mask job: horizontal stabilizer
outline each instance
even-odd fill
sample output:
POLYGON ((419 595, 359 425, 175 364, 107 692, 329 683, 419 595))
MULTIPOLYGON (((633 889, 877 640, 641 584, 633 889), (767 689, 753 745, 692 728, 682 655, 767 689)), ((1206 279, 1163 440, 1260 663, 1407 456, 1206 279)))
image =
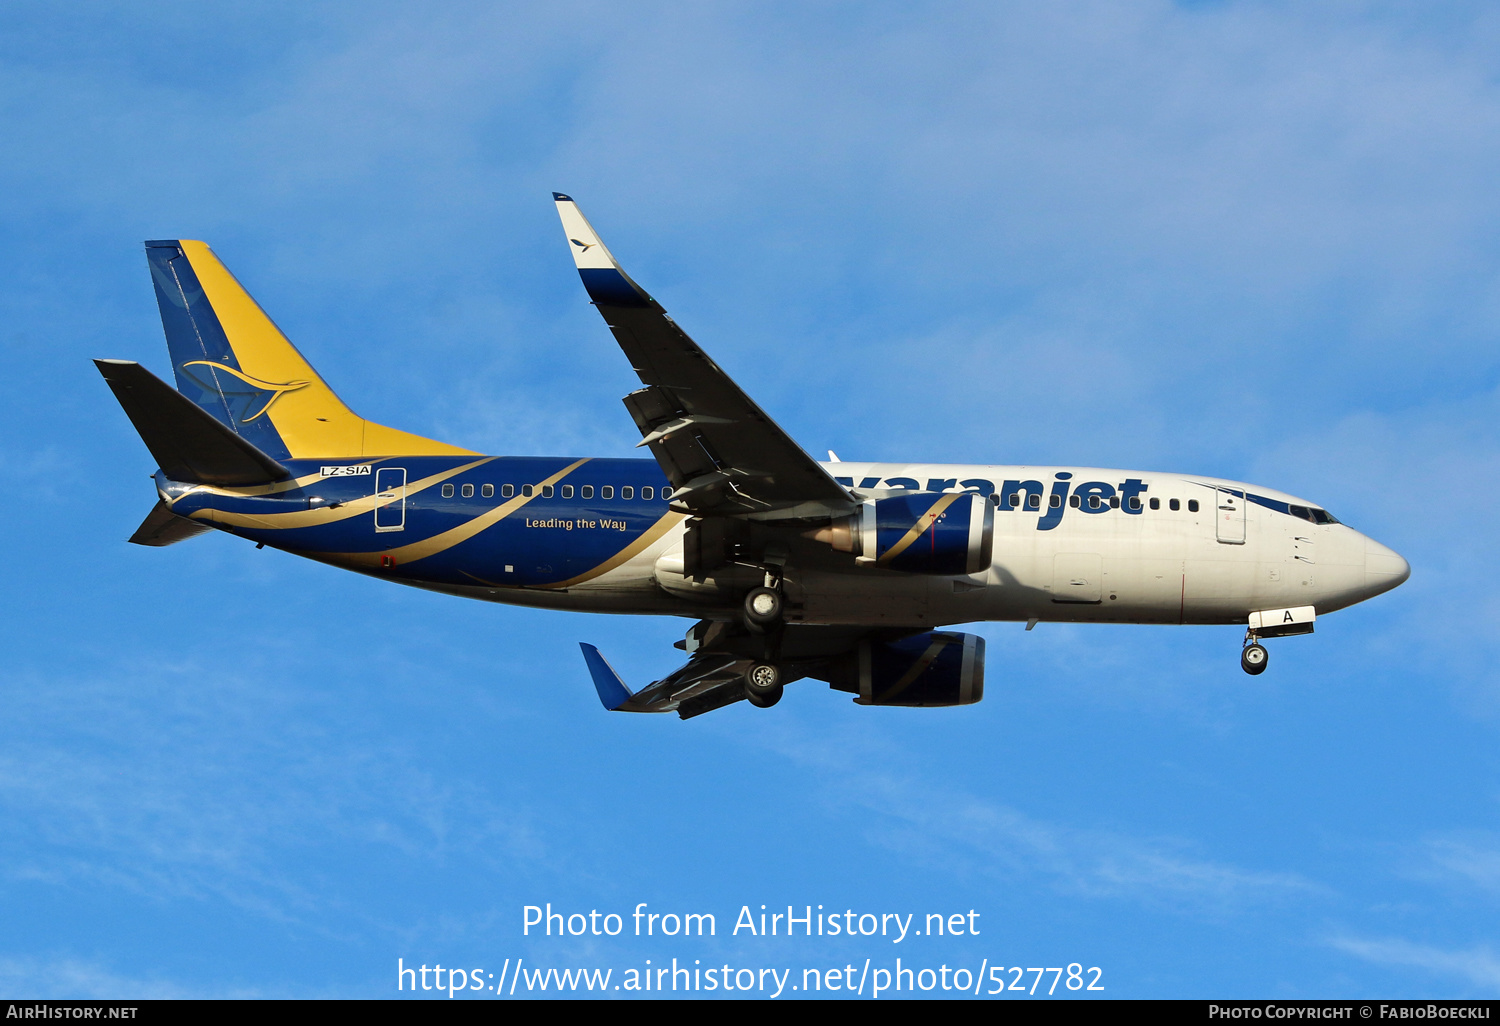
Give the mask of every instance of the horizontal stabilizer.
POLYGON ((229 486, 255 485, 288 478, 290 474, 283 466, 186 397, 133 361, 99 360, 94 361, 163 472, 171 480, 229 486))
POLYGON ((632 694, 595 645, 579 643, 600 699, 605 709, 612 711, 618 709, 631 700, 632 694))
POLYGON ((158 500, 155 506, 128 541, 140 545, 159 547, 171 545, 213 529, 206 524, 175 515, 163 501, 158 500))

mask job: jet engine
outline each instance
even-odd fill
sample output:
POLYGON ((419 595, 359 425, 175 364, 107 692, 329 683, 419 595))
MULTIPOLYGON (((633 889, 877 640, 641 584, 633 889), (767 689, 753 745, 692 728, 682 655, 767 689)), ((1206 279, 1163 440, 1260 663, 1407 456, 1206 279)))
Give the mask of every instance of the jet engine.
POLYGON ((855 693, 857 704, 916 707, 965 705, 979 702, 983 696, 985 640, 975 635, 950 632, 929 632, 891 641, 863 641, 854 652, 829 667, 825 678, 834 689, 855 693))
POLYGON ((980 573, 990 566, 993 541, 993 507, 980 494, 916 492, 863 503, 859 513, 833 521, 830 525, 808 533, 808 538, 828 544, 837 551, 853 553, 860 564, 916 574, 957 575, 980 573))

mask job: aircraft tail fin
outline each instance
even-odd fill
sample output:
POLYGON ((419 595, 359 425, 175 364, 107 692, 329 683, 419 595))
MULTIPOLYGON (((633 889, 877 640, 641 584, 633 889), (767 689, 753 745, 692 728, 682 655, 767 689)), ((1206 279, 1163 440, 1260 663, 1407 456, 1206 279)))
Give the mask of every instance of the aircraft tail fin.
POLYGON ((159 500, 135 532, 127 541, 146 546, 165 547, 212 530, 207 524, 176 515, 169 509, 164 501, 159 500))
POLYGON ((613 711, 620 708, 630 701, 632 693, 602 655, 597 647, 587 643, 579 643, 601 702, 606 710, 613 711))
POLYGON ((162 471, 171 480, 229 486, 251 485, 286 479, 290 474, 281 464, 170 386, 133 361, 98 360, 94 361, 162 471))
POLYGON ((178 390, 221 424, 274 459, 472 454, 467 450, 369 422, 350 411, 204 242, 191 240, 148 241, 145 245, 178 390))

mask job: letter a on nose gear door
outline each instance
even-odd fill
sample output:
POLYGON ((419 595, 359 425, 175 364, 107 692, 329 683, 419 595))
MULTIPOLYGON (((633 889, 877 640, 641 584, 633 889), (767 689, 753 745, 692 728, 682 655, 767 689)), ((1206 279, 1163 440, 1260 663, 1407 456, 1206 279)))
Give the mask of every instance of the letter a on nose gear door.
POLYGON ((1244 544, 1246 537, 1245 514, 1245 501, 1240 495, 1222 488, 1216 490, 1215 513, 1217 539, 1220 543, 1231 544, 1244 544))

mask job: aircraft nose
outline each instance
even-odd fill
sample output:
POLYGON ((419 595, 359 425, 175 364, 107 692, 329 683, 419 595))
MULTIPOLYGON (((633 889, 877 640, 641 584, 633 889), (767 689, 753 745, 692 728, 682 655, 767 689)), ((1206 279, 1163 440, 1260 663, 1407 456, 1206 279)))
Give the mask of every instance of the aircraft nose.
POLYGON ((1411 576, 1409 563, 1395 551, 1371 539, 1365 538, 1365 572, 1366 586, 1371 595, 1379 594, 1397 587, 1411 576))

